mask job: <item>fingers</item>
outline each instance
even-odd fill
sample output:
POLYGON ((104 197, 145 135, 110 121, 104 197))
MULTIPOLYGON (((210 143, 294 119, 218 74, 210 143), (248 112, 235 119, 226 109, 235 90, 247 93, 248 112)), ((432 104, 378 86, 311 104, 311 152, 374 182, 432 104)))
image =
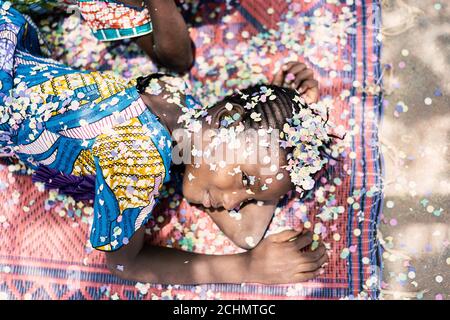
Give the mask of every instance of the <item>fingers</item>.
POLYGON ((317 88, 311 88, 313 89, 308 89, 302 96, 306 103, 309 104, 313 104, 318 102, 319 98, 319 89, 317 88))
POLYGON ((312 243, 313 239, 313 234, 309 231, 306 232, 300 235, 294 240, 293 241, 294 249, 296 250, 300 250, 306 247, 312 243))
POLYGON ((301 84, 299 91, 302 96, 308 104, 315 103, 319 100, 319 92, 318 81, 314 79, 310 79, 305 81, 301 84))
POLYGON ((324 273, 323 272, 322 269, 320 269, 318 270, 313 272, 297 273, 293 278, 295 283, 301 282, 305 282, 313 279, 324 273))
POLYGON ((272 242, 279 243, 291 241, 293 242, 299 235, 300 237, 301 232, 293 230, 285 230, 287 231, 280 232, 280 233, 269 236, 268 238, 270 238, 272 242))
POLYGON ((298 267, 297 272, 294 276, 295 281, 298 282, 302 282, 311 280, 325 273, 325 269, 324 269, 326 265, 328 260, 328 254, 324 254, 317 260, 309 263, 301 264, 298 267))
POLYGON ((290 62, 289 62, 283 65, 282 70, 282 71, 287 72, 292 68, 297 65, 302 64, 302 63, 294 61, 290 62))
POLYGON ((295 75, 297 75, 304 71, 308 69, 307 65, 303 63, 298 63, 294 65, 289 69, 289 72, 295 75))
POLYGON ((280 71, 276 73, 273 80, 272 79, 272 84, 279 86, 284 86, 288 87, 291 83, 293 83, 296 78, 297 74, 308 68, 305 64, 298 62, 289 62, 285 64, 284 64, 280 70, 280 71))
POLYGON ((276 73, 273 80, 272 79, 272 84, 278 86, 282 86, 284 82, 285 76, 285 72, 281 69, 280 71, 276 73))
POLYGON ((299 252, 299 258, 297 261, 297 266, 295 269, 297 273, 301 273, 314 272, 322 268, 324 264, 328 261, 328 255, 325 247, 322 242, 317 249, 313 251, 299 252))
POLYGON ((322 256, 327 255, 325 246, 321 243, 317 249, 315 250, 309 250, 305 252, 300 252, 300 263, 307 263, 315 261, 321 258, 322 256))
MULTIPOLYGON (((287 87, 288 86, 290 85, 293 89, 297 89, 299 86, 300 82, 299 77, 302 77, 305 73, 309 73, 306 65, 304 64, 298 64, 294 66, 288 71, 285 81, 287 87)), ((313 77, 312 69, 311 73, 313 77)))
POLYGON ((298 62, 289 62, 284 65, 281 69, 274 77, 272 84, 276 85, 281 86, 289 87, 295 90, 298 90, 308 104, 316 103, 319 99, 319 85, 318 81, 314 79, 314 73, 312 69, 308 68, 306 64, 298 62))
POLYGON ((299 89, 302 84, 307 80, 313 80, 314 78, 314 73, 312 69, 309 69, 308 68, 301 70, 299 73, 295 74, 295 80, 292 85, 293 88, 295 89, 299 89))
POLYGON ((299 85, 299 90, 298 90, 301 94, 306 92, 311 89, 318 89, 319 84, 317 80, 311 78, 304 81, 300 84, 299 85))
POLYGON ((328 261, 328 256, 325 254, 317 260, 313 262, 302 264, 300 264, 296 270, 300 273, 309 272, 313 272, 318 270, 322 268, 324 264, 328 261))

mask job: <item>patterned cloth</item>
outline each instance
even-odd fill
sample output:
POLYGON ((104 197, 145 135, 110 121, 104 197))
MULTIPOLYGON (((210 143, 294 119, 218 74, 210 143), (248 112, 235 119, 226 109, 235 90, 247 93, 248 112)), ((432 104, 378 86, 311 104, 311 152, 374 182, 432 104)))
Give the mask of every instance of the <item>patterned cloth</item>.
MULTIPOLYGON (((67 176, 95 176, 94 220, 90 240, 93 247, 106 251, 115 250, 127 243, 136 230, 148 220, 163 182, 169 179, 171 144, 170 134, 147 108, 133 84, 116 77, 112 73, 81 72, 39 56, 39 45, 35 30, 19 12, 11 8, 1 13, 0 20, 1 67, 0 72, 2 105, 0 121, 0 152, 7 155, 13 153, 28 166, 37 170, 43 166, 67 176)), ((0 0, 0 8, 5 2, 0 0)))
POLYGON ((77 0, 20 0, 9 0, 13 4, 15 8, 21 12, 28 13, 32 12, 37 13, 46 13, 50 10, 54 10, 56 8, 63 8, 75 4, 77 0))
POLYGON ((91 29, 95 37, 101 41, 109 41, 135 37, 144 35, 152 32, 152 26, 149 13, 146 7, 143 5, 139 7, 127 5, 114 0, 78 0, 79 8, 84 19, 91 29))
MULTIPOLYGON (((277 61, 288 58, 301 59, 314 69, 320 83, 321 97, 329 100, 334 107, 330 113, 330 120, 353 132, 347 152, 355 155, 354 159, 346 158, 329 174, 340 179, 333 192, 323 194, 324 202, 311 201, 303 202, 293 199, 281 203, 283 210, 277 213, 269 229, 274 230, 280 226, 295 227, 307 220, 313 224, 319 220, 316 215, 326 206, 342 206, 345 210, 338 219, 324 224, 329 231, 325 240, 331 244, 331 259, 323 275, 306 283, 270 286, 253 284, 216 284, 196 286, 180 286, 152 284, 138 284, 113 277, 106 267, 104 254, 92 249, 86 243, 92 211, 89 203, 80 207, 77 202, 33 186, 30 177, 10 173, 9 168, 0 165, 0 268, 0 293, 8 299, 263 299, 350 299, 358 297, 376 299, 379 295, 379 282, 381 278, 381 248, 377 238, 377 226, 383 206, 381 188, 383 168, 377 133, 383 110, 381 95, 353 87, 353 83, 365 84, 365 88, 380 82, 381 69, 380 58, 380 0, 344 1, 314 0, 242 0, 236 1, 204 0, 194 13, 187 13, 197 22, 190 32, 197 49, 196 65, 192 71, 192 83, 197 97, 206 102, 212 97, 221 98, 237 87, 242 88, 272 75, 277 61), (343 24, 349 24, 348 37, 342 35, 343 24), (267 30, 276 32, 272 38, 267 30)), ((178 191, 166 184, 161 191, 161 202, 153 211, 146 230, 150 244, 209 254, 228 254, 239 251, 218 229, 207 214, 188 204, 178 191)), ((125 43, 121 50, 114 51, 114 45, 94 50, 96 57, 127 57, 102 64, 103 69, 111 68, 124 74, 133 74, 151 63, 144 57, 136 58, 134 53, 122 49, 131 47, 125 43)), ((78 29, 70 31, 72 37, 83 37, 88 30, 78 29)), ((85 36, 84 47, 94 47, 95 42, 85 36)), ((69 51, 77 44, 68 45, 69 51)), ((171 177, 176 177, 174 168, 171 177)))
POLYGON ((112 41, 122 39, 132 38, 145 35, 151 33, 153 29, 150 16, 148 11, 144 4, 140 6, 135 6, 122 3, 120 0, 10 0, 15 8, 22 12, 47 13, 52 10, 59 9, 69 10, 69 12, 79 11, 86 23, 91 29, 94 36, 100 41, 112 41))

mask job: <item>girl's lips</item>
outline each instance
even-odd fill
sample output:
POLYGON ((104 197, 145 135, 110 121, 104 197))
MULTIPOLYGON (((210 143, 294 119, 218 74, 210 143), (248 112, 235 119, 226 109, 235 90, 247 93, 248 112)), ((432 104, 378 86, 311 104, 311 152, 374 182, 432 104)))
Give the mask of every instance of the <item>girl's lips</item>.
POLYGON ((205 191, 203 195, 202 204, 203 206, 207 208, 211 208, 211 207, 215 209, 220 208, 220 207, 217 203, 212 196, 209 191, 205 191))
POLYGON ((218 204, 209 192, 208 193, 211 203, 212 207, 216 209, 220 208, 222 206, 218 205, 218 204))
POLYGON ((203 195, 202 205, 207 208, 210 208, 211 206, 211 198, 210 200, 209 192, 205 191, 203 195))

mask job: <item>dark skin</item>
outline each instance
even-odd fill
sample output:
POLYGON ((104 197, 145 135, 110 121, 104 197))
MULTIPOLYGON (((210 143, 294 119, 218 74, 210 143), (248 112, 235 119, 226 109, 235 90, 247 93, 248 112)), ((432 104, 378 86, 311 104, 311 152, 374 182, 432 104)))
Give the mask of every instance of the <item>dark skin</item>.
MULTIPOLYGON (((161 66, 165 67, 180 74, 187 72, 192 66, 194 62, 194 47, 189 35, 187 26, 182 16, 173 0, 145 0, 144 2, 149 12, 154 30, 149 34, 135 38, 136 42, 154 62, 161 66)), ((140 0, 121 0, 122 3, 140 7, 143 2, 140 0)))
MULTIPOLYGON (((316 250, 311 250, 312 233, 305 230, 288 230, 262 239, 273 215, 273 211, 278 201, 292 186, 287 174, 280 180, 275 180, 266 191, 253 186, 253 193, 248 193, 249 186, 244 186, 242 172, 257 176, 262 181, 284 171, 280 166, 276 172, 264 172, 260 169, 266 164, 254 164, 247 166, 240 166, 241 172, 231 176, 224 171, 234 168, 234 164, 224 169, 221 174, 202 165, 196 168, 192 165, 186 165, 185 179, 183 183, 184 195, 189 202, 217 208, 209 211, 212 218, 224 232, 237 244, 254 248, 243 253, 230 255, 207 255, 186 252, 174 249, 149 246, 144 244, 145 228, 139 229, 127 245, 114 252, 105 253, 107 264, 112 273, 122 278, 142 282, 168 284, 242 283, 284 284, 307 281, 316 277, 323 272, 322 268, 328 258, 324 245, 320 244, 316 250), (234 207, 241 202, 246 203, 240 223, 233 222, 228 214, 219 214, 234 207), (255 247, 242 240, 242 235, 254 234, 255 247), (194 173, 196 179, 188 180, 189 173, 194 173), (264 202, 262 206, 254 201, 264 202), (123 271, 119 270, 118 266, 123 266, 123 271), (205 196, 207 190, 209 198, 205 196)), ((183 125, 176 122, 181 114, 178 106, 169 103, 159 96, 147 94, 141 95, 147 106, 158 116, 171 133, 183 125)), ((284 85, 290 85, 283 79, 293 70, 301 70, 294 77, 306 77, 299 85, 304 87, 305 99, 317 99, 317 88, 312 81, 307 68, 300 68, 299 63, 291 63, 275 77, 274 81, 283 81, 284 85)), ((214 128, 218 126, 221 118, 229 111, 220 103, 208 110, 212 120, 210 124, 204 121, 205 128, 214 128)), ((245 112, 235 105, 236 112, 245 112)), ((280 153, 280 164, 284 155, 280 153)))
MULTIPOLYGON (((262 169, 256 165, 240 165, 241 173, 232 177, 227 173, 231 171, 237 166, 232 165, 213 171, 209 170, 209 166, 201 166, 197 168, 193 166, 186 166, 186 172, 185 177, 190 173, 199 178, 191 181, 185 178, 183 183, 184 196, 190 203, 199 204, 211 217, 220 228, 235 244, 244 249, 250 249, 261 241, 271 221, 278 202, 292 187, 287 171, 279 170, 270 175, 259 176, 258 172, 262 169), (251 188, 254 194, 250 194, 242 183, 243 175, 250 176, 258 176, 260 182, 269 179, 276 181, 266 190, 262 192, 257 184, 251 188), (236 221, 228 212, 241 203, 243 203, 240 210, 242 220, 236 221), (212 204, 198 196, 204 194, 212 199, 212 204), (284 174, 284 178, 280 181, 275 180, 278 173, 284 174), (254 245, 249 244, 246 240, 249 236, 253 239, 254 245)), ((307 103, 316 103, 319 97, 318 82, 314 78, 313 71, 304 64, 296 62, 291 62, 284 65, 280 71, 275 74, 272 84, 280 86, 290 87, 299 91, 307 103)), ((230 111, 223 108, 223 104, 218 103, 210 112, 212 116, 212 123, 211 128, 215 129, 219 128, 220 118, 237 112, 243 114, 244 110, 241 106, 237 105, 230 111)), ((282 166, 286 155, 281 152, 279 162, 282 166)), ((240 149, 235 151, 239 153, 240 149)))
MULTIPOLYGON (((245 162, 237 164, 229 163, 222 167, 214 163, 214 171, 209 164, 193 165, 186 165, 183 183, 183 196, 192 204, 196 204, 202 207, 225 234, 238 246, 245 249, 251 249, 262 239, 271 220, 278 201, 289 191, 293 189, 288 172, 279 166, 285 165, 286 154, 282 151, 279 156, 266 165, 260 161, 256 164, 249 164, 245 162), (236 207, 240 208, 241 219, 236 220, 228 213, 236 207), (270 165, 276 163, 280 164, 274 171, 270 171, 270 165), (261 190, 266 181, 272 181, 266 190, 261 190), (283 176, 281 180, 276 179, 279 174, 283 176), (196 178, 190 180, 189 175, 196 178), (248 180, 255 181, 251 185, 248 180)), ((214 107, 210 111, 213 116, 211 125, 203 125, 209 129, 218 129, 221 117, 233 112, 244 113, 244 107, 234 104, 232 111, 227 111, 220 103, 214 107), (215 111, 215 108, 223 111, 215 111)), ((227 155, 233 154, 235 160, 243 150, 239 149, 227 149, 227 155)), ((259 150, 260 159, 270 154, 268 149, 259 150)), ((256 154, 255 146, 246 144, 246 150, 256 154)), ((244 146, 245 134, 239 139, 244 146)), ((202 144, 206 145, 210 143, 206 139, 202 144)))

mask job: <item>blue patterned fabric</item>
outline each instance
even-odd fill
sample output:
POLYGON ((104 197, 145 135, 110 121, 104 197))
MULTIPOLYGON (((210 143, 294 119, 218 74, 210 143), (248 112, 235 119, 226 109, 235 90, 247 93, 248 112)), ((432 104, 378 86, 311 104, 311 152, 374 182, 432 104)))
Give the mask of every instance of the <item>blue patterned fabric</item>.
MULTIPOLYGON (((110 73, 79 71, 41 56, 37 32, 22 14, 13 8, 1 11, 0 22, 0 78, 1 82, 0 93, 1 104, 0 125, 0 151, 3 156, 15 155, 29 167, 42 172, 39 176, 55 188, 55 182, 51 178, 57 178, 61 183, 71 181, 71 190, 78 192, 91 184, 95 176, 94 223, 91 233, 91 245, 100 250, 115 250, 127 243, 137 229, 141 227, 150 217, 162 184, 170 179, 171 149, 171 136, 156 116, 150 112, 137 91, 134 81, 128 82, 110 73)), ((0 8, 5 4, 0 0, 0 8)))

